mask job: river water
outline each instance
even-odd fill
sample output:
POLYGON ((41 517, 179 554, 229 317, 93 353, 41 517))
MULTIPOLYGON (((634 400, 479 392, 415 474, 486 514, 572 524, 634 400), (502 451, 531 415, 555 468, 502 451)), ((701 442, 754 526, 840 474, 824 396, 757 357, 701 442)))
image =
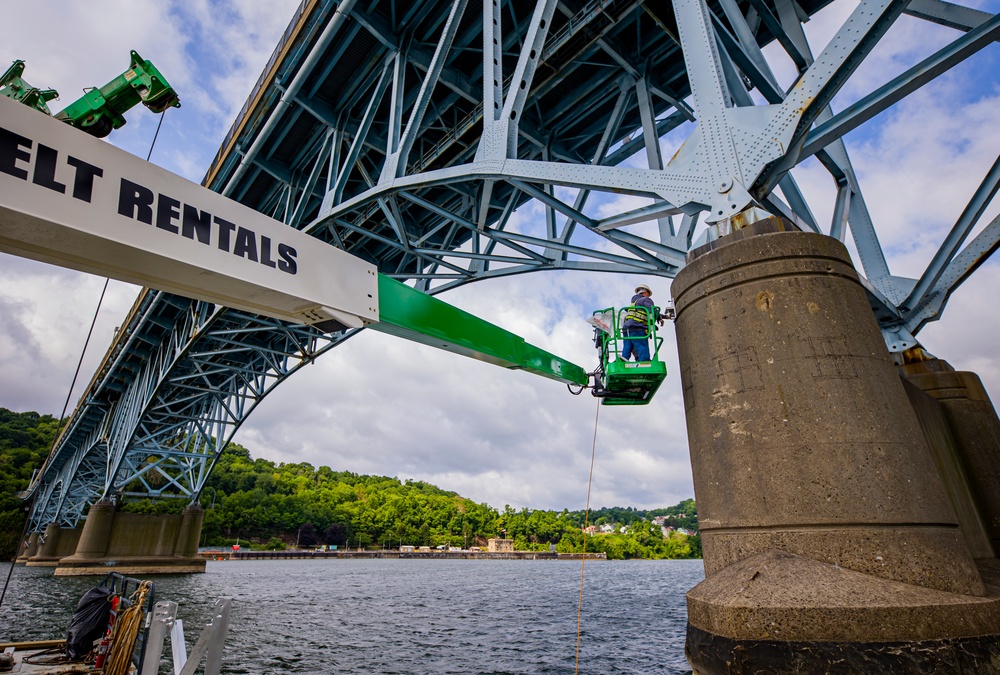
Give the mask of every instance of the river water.
MULTIPOLYGON (((177 601, 190 649, 218 597, 233 597, 223 673, 506 673, 574 674, 580 575, 580 561, 381 560, 209 561, 206 575, 154 576, 156 598, 177 601)), ((683 561, 590 561, 586 562, 579 672, 595 675, 609 673, 691 673, 683 654, 686 614, 684 593, 704 578, 701 560, 683 561)), ((53 578, 52 568, 16 567, 0 615, 0 641, 63 638, 77 600, 98 578, 53 578)), ((0 565, 0 571, 5 579, 9 565, 0 565)))

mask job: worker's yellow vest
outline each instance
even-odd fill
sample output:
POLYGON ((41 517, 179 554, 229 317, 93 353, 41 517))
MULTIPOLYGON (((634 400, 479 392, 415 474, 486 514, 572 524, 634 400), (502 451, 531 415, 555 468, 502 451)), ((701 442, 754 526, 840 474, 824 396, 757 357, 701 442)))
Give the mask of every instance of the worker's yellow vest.
POLYGON ((637 306, 632 306, 627 309, 625 316, 625 321, 632 320, 642 324, 647 324, 648 320, 647 310, 645 307, 637 306))

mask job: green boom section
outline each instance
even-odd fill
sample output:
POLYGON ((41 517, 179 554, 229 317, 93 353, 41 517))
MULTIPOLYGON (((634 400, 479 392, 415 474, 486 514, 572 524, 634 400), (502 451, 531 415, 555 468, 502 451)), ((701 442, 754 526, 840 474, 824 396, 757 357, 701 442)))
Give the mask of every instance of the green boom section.
POLYGON ((379 303, 379 322, 370 326, 371 329, 511 369, 519 369, 567 384, 586 385, 590 379, 583 368, 525 342, 523 338, 464 311, 379 273, 378 281, 379 303))

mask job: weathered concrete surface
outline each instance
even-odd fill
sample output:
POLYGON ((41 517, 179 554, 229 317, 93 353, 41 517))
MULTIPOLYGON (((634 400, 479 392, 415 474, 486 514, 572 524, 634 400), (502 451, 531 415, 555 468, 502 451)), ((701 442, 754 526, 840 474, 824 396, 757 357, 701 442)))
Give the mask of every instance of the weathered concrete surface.
POLYGON ((962 460, 962 454, 954 437, 944 408, 936 399, 921 390, 904 376, 901 381, 916 415, 938 469, 945 491, 957 515, 961 531, 972 556, 977 559, 994 557, 994 551, 970 486, 970 482, 962 460))
POLYGON ((68 558, 72 561, 78 559, 102 559, 108 549, 111 531, 115 521, 115 505, 108 501, 98 501, 90 507, 75 553, 68 558))
POLYGON ((205 570, 205 560, 197 556, 197 546, 204 512, 200 506, 191 506, 181 515, 154 515, 117 512, 111 502, 98 502, 90 508, 75 554, 59 560, 55 576, 74 576, 106 573, 111 567, 121 573, 135 575, 169 573, 199 573, 205 570))
MULTIPOLYGON (((997 599, 985 585, 958 527, 958 520, 844 246, 829 236, 783 231, 766 222, 720 240, 678 274, 673 285, 679 351, 696 498, 698 503, 707 579, 688 594, 689 622, 694 628, 728 640, 831 641, 924 641, 1000 634, 997 599)), ((817 662, 814 673, 829 670, 817 662)))
POLYGON ((832 238, 806 233, 761 234, 715 250, 691 262, 674 280, 679 350, 696 493, 708 576, 742 559, 775 547, 887 579, 953 592, 981 595, 984 587, 958 530, 957 519, 938 478, 936 468, 843 245, 832 238))
POLYGON ((900 369, 906 379, 940 404, 950 433, 954 440, 954 451, 963 469, 969 490, 990 542, 991 550, 988 557, 1000 556, 1000 420, 979 377, 974 372, 956 371, 945 361, 937 359, 904 365, 900 369))
POLYGON ((996 595, 974 596, 950 593, 883 579, 774 549, 732 564, 689 592, 689 622, 702 630, 734 639, 833 642, 894 642, 982 636, 986 630, 1000 626, 1000 602, 996 595))
POLYGON ((198 557, 198 548, 204 516, 204 509, 198 504, 188 506, 183 512, 174 552, 175 557, 190 558, 198 557))
POLYGON ((782 674, 829 673, 881 675, 885 673, 1000 674, 1000 647, 996 634, 978 634, 975 624, 996 621, 1000 608, 1000 562, 994 559, 981 561, 979 567, 988 589, 985 599, 949 594, 883 581, 773 550, 729 567, 711 594, 703 594, 701 606, 715 606, 714 615, 736 621, 744 620, 761 638, 728 637, 719 626, 714 633, 689 621, 685 651, 695 675, 722 673, 729 675, 759 673, 782 674), (899 635, 936 632, 943 625, 950 637, 897 639, 899 635), (811 626, 816 635, 801 638, 811 626), (789 621, 773 621, 774 612, 789 621))
POLYGON ((695 675, 707 673, 726 673, 730 675, 799 675, 803 673, 818 673, 844 675, 902 673, 968 674, 982 675, 999 671, 989 641, 981 638, 966 638, 916 642, 888 643, 829 643, 762 641, 738 641, 713 635, 689 626, 687 634, 687 653, 695 675), (819 669, 816 664, 828 664, 819 669))
POLYGON ((81 534, 81 528, 60 528, 58 524, 52 523, 46 529, 39 541, 39 545, 35 554, 25 562, 26 566, 56 566, 59 560, 72 554, 75 550, 81 534))

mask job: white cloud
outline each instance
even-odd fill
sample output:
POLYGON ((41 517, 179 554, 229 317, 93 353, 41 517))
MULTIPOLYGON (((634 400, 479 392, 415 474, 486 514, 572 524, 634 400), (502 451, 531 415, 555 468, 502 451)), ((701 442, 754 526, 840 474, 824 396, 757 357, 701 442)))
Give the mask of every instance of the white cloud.
MULTIPOLYGON (((0 318, 0 372, 4 386, 0 388, 0 406, 16 410, 34 410, 56 414, 61 411, 97 307, 104 283, 103 279, 0 254, 0 318)), ((84 360, 70 404, 72 409, 111 342, 115 327, 122 321, 136 295, 136 287, 119 282, 111 282, 102 305, 100 316, 84 360)))

